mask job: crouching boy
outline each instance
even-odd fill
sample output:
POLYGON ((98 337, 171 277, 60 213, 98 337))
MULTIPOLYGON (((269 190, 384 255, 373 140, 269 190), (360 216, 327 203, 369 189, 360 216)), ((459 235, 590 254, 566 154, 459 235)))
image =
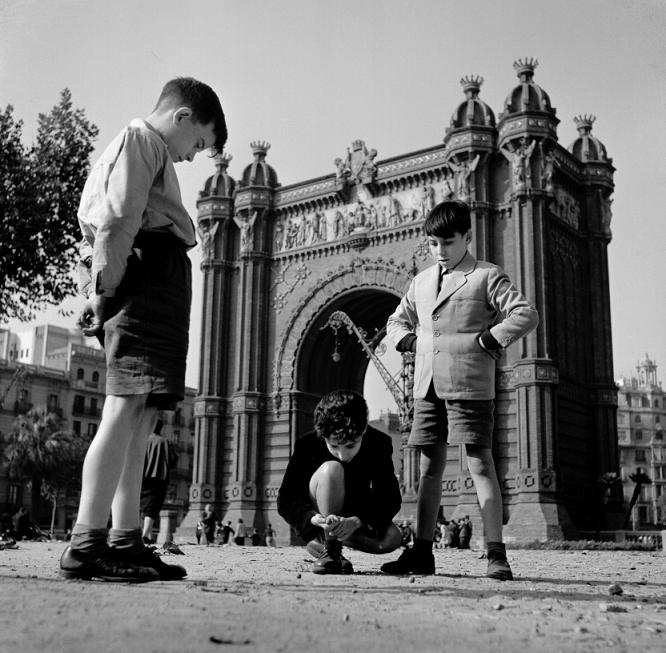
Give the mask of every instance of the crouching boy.
POLYGON ((336 574, 353 573, 352 563, 342 556, 342 545, 369 553, 383 554, 393 551, 400 545, 401 533, 391 520, 401 507, 401 496, 392 461, 392 443, 389 437, 368 425, 368 408, 363 396, 348 390, 336 390, 324 396, 317 405, 314 415, 314 430, 297 440, 278 495, 278 512, 307 543, 307 550, 314 557, 313 572, 320 574, 336 574))

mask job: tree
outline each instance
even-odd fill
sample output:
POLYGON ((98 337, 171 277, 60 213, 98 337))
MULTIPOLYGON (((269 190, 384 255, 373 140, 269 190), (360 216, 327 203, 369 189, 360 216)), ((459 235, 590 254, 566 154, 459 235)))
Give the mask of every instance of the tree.
MULTIPOLYGON (((77 442, 77 436, 63 429, 64 420, 55 414, 49 412, 45 406, 32 409, 15 420, 13 430, 3 436, 4 451, 3 453, 9 476, 29 482, 31 489, 31 512, 33 520, 38 520, 40 512, 40 498, 45 488, 47 496, 57 496, 66 478, 67 473, 71 474, 76 462, 81 465, 87 443, 77 442)), ((74 482, 75 477, 66 482, 74 482)))
POLYGON ((76 245, 80 235, 76 214, 80 195, 89 169, 89 157, 93 149, 92 142, 98 134, 98 128, 87 120, 83 109, 74 109, 70 91, 64 88, 58 105, 48 114, 39 114, 36 140, 30 148, 24 148, 21 142, 23 121, 14 121, 12 105, 0 114, 0 217, 4 233, 0 245, 0 276, 3 281, 0 290, 0 321, 15 318, 26 322, 48 304, 58 304, 76 292, 73 271, 77 254, 76 245))
POLYGON ((597 533, 598 534, 604 524, 605 519, 606 507, 610 499, 613 487, 621 482, 620 476, 615 472, 606 472, 597 478, 597 482, 600 492, 600 499, 601 505, 600 516, 598 524, 597 533))
POLYGON ((629 475, 630 480, 635 483, 635 486, 633 492, 625 518, 623 529, 628 529, 629 523, 633 509, 640 495, 641 489, 643 485, 650 485, 652 481, 644 472, 640 471, 629 475))

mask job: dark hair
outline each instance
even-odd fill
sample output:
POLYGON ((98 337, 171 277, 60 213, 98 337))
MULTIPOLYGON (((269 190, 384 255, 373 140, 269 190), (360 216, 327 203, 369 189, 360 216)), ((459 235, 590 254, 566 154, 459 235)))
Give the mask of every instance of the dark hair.
POLYGON ((160 108, 166 104, 189 107, 192 111, 192 119, 200 124, 207 125, 213 122, 216 139, 213 148, 221 154, 227 140, 228 134, 224 113, 219 98, 209 85, 190 77, 179 77, 171 80, 165 84, 157 101, 156 108, 160 108))
POLYGON ((469 206, 464 202, 457 200, 448 200, 439 203, 431 209, 426 217, 423 228, 427 236, 434 236, 442 238, 452 238, 457 232, 464 236, 471 228, 471 219, 469 206))
POLYGON ((356 440, 363 435, 367 427, 368 419, 368 409, 365 399, 359 394, 350 390, 341 389, 333 391, 323 396, 317 405, 314 412, 314 427, 319 437, 326 439, 332 439, 341 444, 356 440))

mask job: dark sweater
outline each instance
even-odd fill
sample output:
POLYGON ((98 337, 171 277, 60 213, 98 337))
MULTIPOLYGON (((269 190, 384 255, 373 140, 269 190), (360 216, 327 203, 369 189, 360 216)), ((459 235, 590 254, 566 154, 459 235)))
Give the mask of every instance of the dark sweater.
MULTIPOLYGON (((392 460, 392 443, 390 437, 372 427, 368 427, 359 450, 352 460, 343 464, 345 469, 345 484, 347 488, 355 488, 361 496, 357 505, 353 497, 346 497, 345 503, 359 506, 354 515, 360 518, 363 523, 379 527, 388 525, 401 507, 401 495, 392 460)), ((309 494, 310 478, 325 461, 338 461, 327 449, 325 441, 313 431, 297 440, 279 491, 277 505, 279 514, 307 541, 317 536, 321 530, 310 523, 311 518, 317 513, 309 494)))

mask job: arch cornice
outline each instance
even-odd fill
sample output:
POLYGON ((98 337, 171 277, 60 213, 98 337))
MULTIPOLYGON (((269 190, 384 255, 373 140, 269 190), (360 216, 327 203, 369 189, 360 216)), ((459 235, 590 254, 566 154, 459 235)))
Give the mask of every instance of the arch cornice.
POLYGON ((386 261, 380 258, 374 259, 356 257, 347 264, 341 266, 333 273, 321 279, 309 288, 293 311, 283 335, 275 351, 273 380, 274 396, 279 404, 278 396, 284 391, 294 390, 295 370, 297 354, 304 336, 325 307, 345 292, 357 290, 380 290, 393 293, 398 299, 405 290, 413 277, 414 271, 407 261, 397 262, 392 259, 386 261))

